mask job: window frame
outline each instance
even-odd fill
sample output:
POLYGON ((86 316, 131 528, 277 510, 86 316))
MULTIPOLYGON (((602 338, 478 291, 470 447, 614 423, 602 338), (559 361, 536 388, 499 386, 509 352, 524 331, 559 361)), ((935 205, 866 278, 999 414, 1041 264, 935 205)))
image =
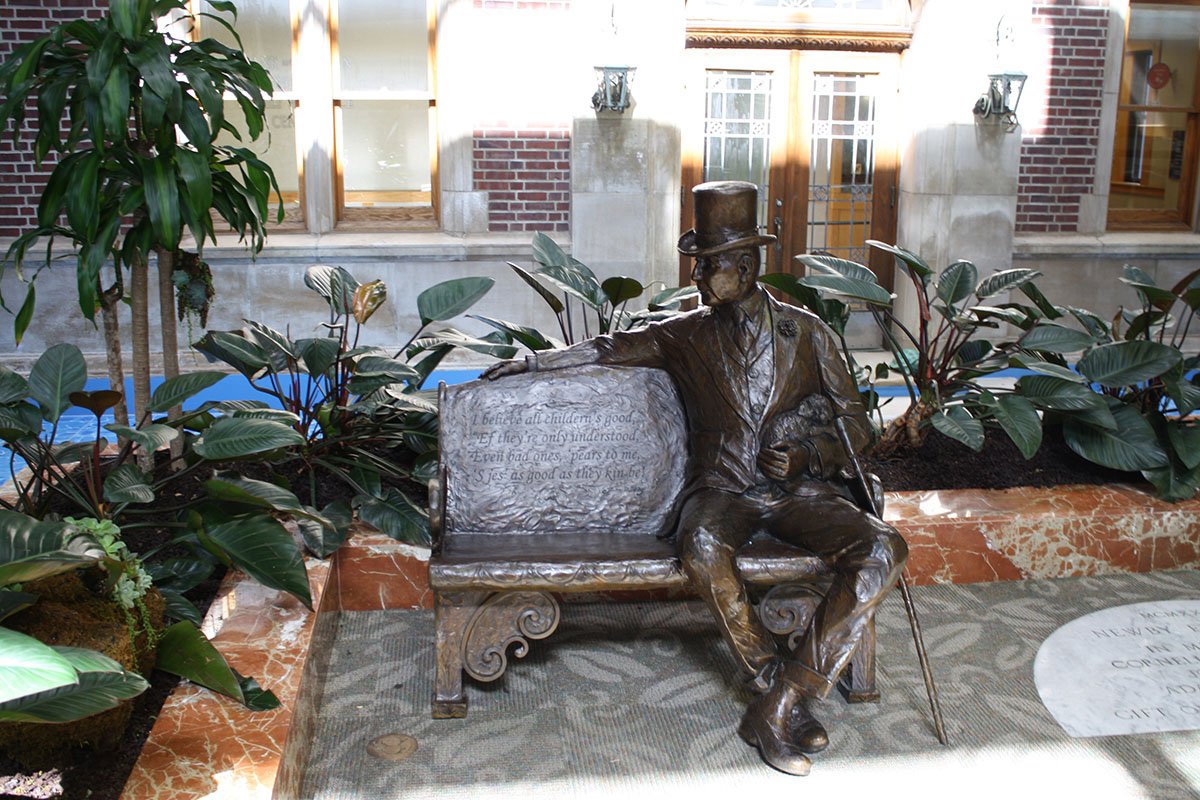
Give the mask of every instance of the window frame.
MULTIPOLYGON (((298 179, 298 211, 289 209, 284 222, 274 228, 305 229, 312 233, 328 233, 335 229, 362 230, 408 230, 435 231, 440 229, 439 141, 437 119, 436 48, 437 0, 423 0, 426 8, 428 91, 422 92, 347 90, 339 89, 338 0, 273 0, 288 5, 292 61, 291 90, 270 92, 268 100, 288 100, 295 116, 295 149, 298 179), (420 206, 417 214, 406 208, 366 208, 346 205, 341 103, 352 100, 422 100, 428 103, 428 125, 430 190, 427 204, 420 206)), ((197 15, 203 0, 190 0, 189 9, 193 16, 193 36, 203 36, 203 17, 197 15)))
MULTIPOLYGON (((1134 9, 1138 6, 1174 6, 1200 9, 1200 0, 1131 0, 1124 18, 1124 29, 1121 35, 1119 80, 1113 106, 1113 126, 1112 152, 1108 153, 1110 168, 1108 187, 1109 199, 1106 218, 1106 231, 1164 230, 1192 230, 1195 223, 1195 210, 1197 198, 1197 174, 1200 170, 1200 54, 1196 64, 1191 105, 1166 106, 1149 103, 1133 103, 1121 102, 1131 60, 1129 56, 1146 49, 1140 46, 1130 51, 1129 31, 1134 9), (1125 115, 1150 113, 1185 114, 1183 160, 1177 205, 1173 208, 1116 208, 1111 201, 1114 195, 1137 195, 1154 196, 1163 191, 1118 178, 1124 174, 1124 162, 1117 164, 1119 145, 1122 140, 1122 119, 1125 115)), ((1156 62, 1160 55, 1151 50, 1151 61, 1156 62)))

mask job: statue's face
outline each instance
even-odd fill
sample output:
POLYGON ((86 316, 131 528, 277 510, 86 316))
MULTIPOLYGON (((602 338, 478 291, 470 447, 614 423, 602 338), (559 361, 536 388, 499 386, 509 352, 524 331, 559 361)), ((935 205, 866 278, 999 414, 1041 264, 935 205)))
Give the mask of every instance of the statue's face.
POLYGON ((712 255, 697 257, 691 276, 705 305, 715 306, 738 301, 747 297, 755 290, 758 267, 758 250, 738 249, 712 255))

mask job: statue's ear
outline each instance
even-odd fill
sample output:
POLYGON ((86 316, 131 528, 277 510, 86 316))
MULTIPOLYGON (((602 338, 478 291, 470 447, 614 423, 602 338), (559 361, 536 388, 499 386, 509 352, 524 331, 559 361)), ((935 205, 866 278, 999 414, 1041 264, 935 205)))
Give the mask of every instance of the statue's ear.
POLYGON ((737 266, 740 275, 744 278, 756 274, 758 266, 757 254, 749 251, 744 251, 738 259, 737 266))

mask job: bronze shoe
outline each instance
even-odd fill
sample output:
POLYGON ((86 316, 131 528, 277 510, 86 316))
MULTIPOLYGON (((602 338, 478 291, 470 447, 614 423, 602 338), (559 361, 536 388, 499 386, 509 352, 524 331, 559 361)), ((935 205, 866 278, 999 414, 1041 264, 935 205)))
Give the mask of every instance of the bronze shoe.
POLYGON ((814 717, 808 707, 808 699, 803 699, 792 707, 789 723, 789 732, 792 740, 797 748, 806 753, 816 753, 825 749, 829 743, 829 738, 826 730, 820 721, 814 717))
POLYGON ((792 741, 787 729, 788 714, 771 713, 777 709, 769 700, 770 694, 752 702, 745 713, 738 730, 739 735, 748 743, 757 748, 763 761, 773 768, 790 775, 805 776, 810 772, 811 761, 792 741))

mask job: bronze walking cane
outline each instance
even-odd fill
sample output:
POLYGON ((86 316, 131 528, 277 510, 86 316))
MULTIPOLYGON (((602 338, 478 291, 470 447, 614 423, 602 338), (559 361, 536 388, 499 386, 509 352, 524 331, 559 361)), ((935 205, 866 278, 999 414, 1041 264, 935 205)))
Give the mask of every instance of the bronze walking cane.
MULTIPOLYGON (((908 585, 902 573, 898 583, 908 617, 931 708, 937 739, 942 745, 948 745, 941 713, 940 704, 915 608, 908 585)), ((867 481, 864 473, 855 453, 841 417, 835 417, 834 423, 844 448, 850 460, 855 476, 860 484, 872 512, 877 517, 882 518, 876 504, 875 495, 867 481)))

